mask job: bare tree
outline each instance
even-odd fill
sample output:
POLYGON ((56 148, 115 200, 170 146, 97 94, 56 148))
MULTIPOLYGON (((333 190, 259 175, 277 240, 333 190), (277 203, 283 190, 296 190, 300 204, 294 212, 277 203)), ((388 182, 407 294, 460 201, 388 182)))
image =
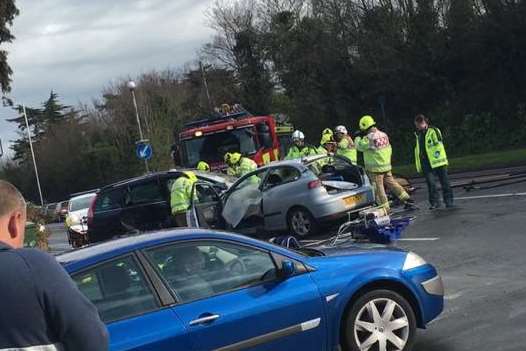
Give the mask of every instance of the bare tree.
POLYGON ((209 55, 218 60, 231 69, 236 70, 240 67, 236 59, 235 50, 239 33, 257 28, 255 23, 256 17, 256 0, 216 0, 214 4, 208 12, 207 15, 210 27, 216 30, 216 35, 211 43, 205 46, 203 50, 205 54, 209 55))

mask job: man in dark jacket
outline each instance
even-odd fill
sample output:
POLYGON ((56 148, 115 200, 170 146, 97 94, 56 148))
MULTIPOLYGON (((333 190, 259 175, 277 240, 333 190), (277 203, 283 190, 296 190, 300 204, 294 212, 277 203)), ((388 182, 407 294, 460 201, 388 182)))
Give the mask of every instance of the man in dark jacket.
POLYGON ((0 350, 6 349, 20 351, 30 350, 49 351, 63 350, 70 351, 104 351, 108 349, 108 334, 105 326, 99 317, 97 310, 81 293, 65 271, 51 255, 35 249, 23 249, 26 219, 26 207, 24 199, 16 188, 9 183, 0 180, 0 350))

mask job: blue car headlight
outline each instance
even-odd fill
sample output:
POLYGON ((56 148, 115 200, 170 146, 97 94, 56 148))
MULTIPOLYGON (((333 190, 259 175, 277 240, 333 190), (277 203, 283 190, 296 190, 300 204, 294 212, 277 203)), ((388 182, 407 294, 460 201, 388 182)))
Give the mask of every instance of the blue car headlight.
POLYGON ((427 264, 427 262, 421 257, 413 252, 408 252, 406 256, 402 270, 407 271, 427 264))

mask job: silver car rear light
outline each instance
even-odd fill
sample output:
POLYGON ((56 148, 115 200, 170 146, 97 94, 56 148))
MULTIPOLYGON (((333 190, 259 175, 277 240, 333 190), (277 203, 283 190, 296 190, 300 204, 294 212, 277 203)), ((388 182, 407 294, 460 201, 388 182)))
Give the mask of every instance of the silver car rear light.
POLYGON ((319 180, 314 180, 309 182, 308 185, 308 189, 310 190, 318 188, 322 186, 322 184, 321 180, 317 179, 319 180))

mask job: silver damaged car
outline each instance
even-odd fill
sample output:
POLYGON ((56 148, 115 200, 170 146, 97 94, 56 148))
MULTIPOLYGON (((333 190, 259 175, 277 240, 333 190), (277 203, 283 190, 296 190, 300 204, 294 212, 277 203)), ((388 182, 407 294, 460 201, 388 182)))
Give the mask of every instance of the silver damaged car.
POLYGON ((193 226, 220 228, 221 227, 248 234, 260 230, 265 232, 280 231, 287 231, 297 236, 304 237, 316 233, 322 223, 334 221, 374 204, 374 195, 372 186, 363 168, 353 165, 348 159, 338 156, 323 156, 319 155, 292 161, 278 161, 262 167, 242 177, 227 191, 221 195, 214 194, 214 190, 205 184, 197 184, 197 199, 192 206, 189 219, 193 226))

